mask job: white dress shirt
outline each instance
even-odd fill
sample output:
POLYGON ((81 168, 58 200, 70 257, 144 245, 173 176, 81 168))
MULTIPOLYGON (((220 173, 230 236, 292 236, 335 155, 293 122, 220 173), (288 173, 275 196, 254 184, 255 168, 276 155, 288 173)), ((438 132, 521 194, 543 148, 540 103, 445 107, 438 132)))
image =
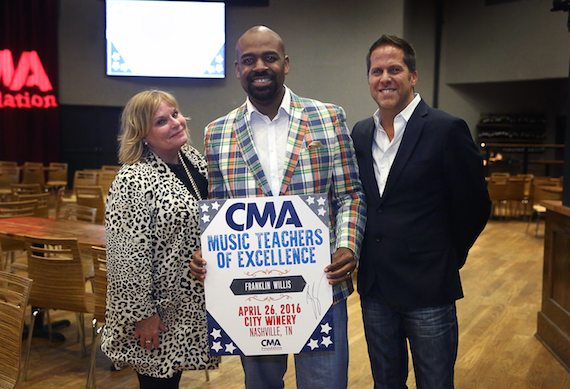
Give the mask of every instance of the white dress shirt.
POLYGON ((402 138, 406 127, 409 120, 421 99, 418 93, 416 93, 413 100, 395 117, 393 125, 394 129, 394 136, 391 142, 386 132, 382 126, 379 109, 373 115, 375 126, 374 137, 372 147, 373 165, 380 196, 383 196, 384 191, 389 173, 401 143, 402 138))
POLYGON ((282 185, 285 166, 285 160, 289 127, 288 125, 290 116, 289 110, 290 108, 291 97, 289 89, 285 86, 285 93, 277 114, 272 121, 268 116, 263 114, 247 98, 247 108, 250 119, 252 133, 256 150, 265 175, 267 177, 271 190, 273 196, 278 196, 282 185))

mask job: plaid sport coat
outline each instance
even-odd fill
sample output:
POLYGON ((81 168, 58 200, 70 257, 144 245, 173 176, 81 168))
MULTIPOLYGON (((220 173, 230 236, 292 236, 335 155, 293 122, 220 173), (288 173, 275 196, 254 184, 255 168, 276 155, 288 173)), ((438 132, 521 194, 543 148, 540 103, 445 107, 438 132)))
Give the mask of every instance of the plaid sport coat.
MULTIPOLYGON (((290 118, 283 181, 279 195, 293 195, 323 193, 328 193, 329 207, 331 216, 329 226, 331 241, 331 253, 341 247, 350 248, 358 258, 366 220, 366 205, 353 146, 345 121, 345 113, 341 107, 298 96, 291 92, 290 118)), ((209 171, 209 192, 212 199, 255 197, 272 195, 269 183, 259 160, 251 131, 247 105, 245 104, 209 124, 205 130, 205 150, 209 171)), ((352 280, 334 286, 334 302, 341 301, 353 292, 352 280)))

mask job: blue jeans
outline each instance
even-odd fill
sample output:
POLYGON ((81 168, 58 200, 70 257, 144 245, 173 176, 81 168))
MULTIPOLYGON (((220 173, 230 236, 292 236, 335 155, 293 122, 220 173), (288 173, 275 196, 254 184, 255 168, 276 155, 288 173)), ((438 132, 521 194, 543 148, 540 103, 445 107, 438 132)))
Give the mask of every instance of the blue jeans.
POLYGON ((363 320, 375 389, 396 389, 407 388, 406 383, 408 372, 408 352, 407 341, 409 341, 417 385, 417 389, 454 389, 454 367, 457 355, 458 339, 458 329, 455 303, 436 307, 404 309, 393 309, 389 307, 380 299, 373 298, 366 296, 361 301, 363 320))
MULTIPOLYGON (((347 315, 346 300, 332 306, 334 326, 335 351, 329 351, 295 354, 296 383, 298 389, 346 389, 348 380, 348 360, 347 315)), ((284 388, 283 378, 287 369, 287 363, 288 355, 272 355, 270 356, 260 356, 242 357, 241 360, 245 375, 245 385, 247 389, 280 389, 284 388)))

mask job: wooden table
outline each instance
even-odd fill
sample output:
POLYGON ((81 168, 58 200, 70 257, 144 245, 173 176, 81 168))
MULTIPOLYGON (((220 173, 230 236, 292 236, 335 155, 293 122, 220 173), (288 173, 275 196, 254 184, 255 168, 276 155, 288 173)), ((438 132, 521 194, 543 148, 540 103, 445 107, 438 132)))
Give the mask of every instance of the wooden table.
POLYGON ((92 246, 100 246, 105 247, 105 226, 79 221, 71 221, 34 217, 16 217, 14 218, 0 219, 0 232, 7 234, 10 238, 23 241, 25 236, 39 237, 44 238, 49 237, 54 238, 76 238, 81 248, 89 248, 92 246))
MULTIPOLYGON (((22 241, 28 236, 43 238, 76 238, 81 249, 90 249, 91 246, 101 246, 105 247, 105 226, 79 221, 70 221, 36 217, 16 217, 12 218, 0 219, 0 233, 5 233, 7 238, 22 241)), ((43 324, 43 315, 38 315, 33 331, 33 337, 48 337, 49 333, 46 325, 43 324)), ((93 262, 90 255, 82 255, 84 273, 87 278, 92 277, 93 273, 93 262)), ((63 321, 52 323, 53 328, 59 328, 71 325, 67 319, 63 321)), ((64 341, 65 337, 61 333, 53 332, 51 336, 60 341, 64 341)))
POLYGON ((542 205, 547 209, 546 214, 543 267, 542 309, 538 312, 536 336, 545 346, 562 364, 570 372, 570 242, 570 207, 563 206, 561 201, 540 201, 542 205))

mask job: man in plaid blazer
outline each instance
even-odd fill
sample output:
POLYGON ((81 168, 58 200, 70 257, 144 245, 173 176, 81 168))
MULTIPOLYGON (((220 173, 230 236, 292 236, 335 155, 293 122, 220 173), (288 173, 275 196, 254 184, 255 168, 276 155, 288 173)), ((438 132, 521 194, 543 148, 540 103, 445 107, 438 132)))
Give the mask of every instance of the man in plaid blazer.
MULTIPOLYGON (((236 73, 249 97, 243 105, 208 125, 205 131, 206 154, 209 166, 210 197, 214 199, 328 193, 331 216, 331 264, 324 269, 334 292, 333 316, 335 321, 335 350, 295 355, 297 388, 347 388, 348 355, 346 298, 353 292, 351 274, 355 267, 365 223, 365 204, 352 142, 345 121, 345 113, 341 107, 297 96, 284 85, 284 79, 289 69, 289 59, 285 54, 284 45, 279 35, 266 27, 256 26, 244 33, 236 45, 236 73)), ((245 376, 246 388, 284 388, 283 377, 287 368, 287 355, 242 357, 245 376)), ((193 274, 201 280, 205 277, 204 260, 195 254, 192 266, 193 274)))

